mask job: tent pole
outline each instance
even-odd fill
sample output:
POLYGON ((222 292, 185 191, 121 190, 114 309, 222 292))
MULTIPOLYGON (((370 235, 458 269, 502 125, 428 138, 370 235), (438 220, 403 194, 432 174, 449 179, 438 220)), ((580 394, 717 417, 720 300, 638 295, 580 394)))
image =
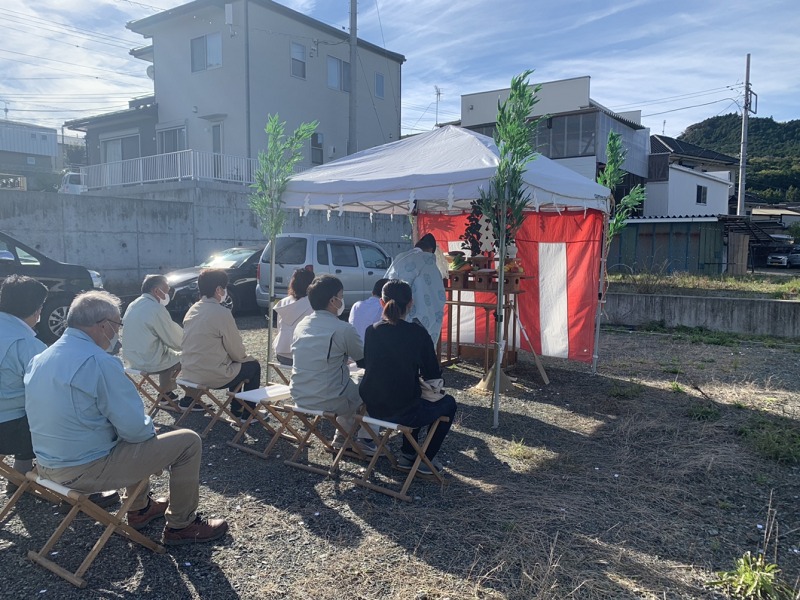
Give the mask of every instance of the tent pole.
POLYGON ((495 354, 493 398, 493 428, 499 428, 499 406, 501 383, 501 369, 503 345, 504 292, 504 282, 506 247, 507 208, 509 191, 509 181, 506 180, 504 194, 500 205, 501 213, 500 217, 499 246, 499 262, 497 270, 498 276, 497 302, 495 316, 496 323, 495 334, 495 354))
POLYGON ((594 349, 592 359, 592 375, 596 375, 599 356, 599 344, 601 319, 606 296, 605 292, 608 252, 610 244, 606 244, 606 237, 608 232, 609 222, 609 216, 605 213, 603 222, 602 237, 601 258, 599 279, 598 302, 595 320, 595 330, 594 349))

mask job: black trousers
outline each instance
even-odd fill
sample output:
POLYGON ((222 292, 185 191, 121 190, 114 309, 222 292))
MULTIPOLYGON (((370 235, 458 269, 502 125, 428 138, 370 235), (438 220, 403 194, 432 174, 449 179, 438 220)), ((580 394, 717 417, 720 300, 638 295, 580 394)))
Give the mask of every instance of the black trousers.
MULTIPOLYGON (((261 375, 261 366, 258 361, 254 360, 241 363, 240 372, 236 377, 223 387, 227 387, 229 391, 233 391, 242 381, 247 381, 244 386, 243 391, 247 391, 257 389, 262 386, 260 385, 261 375)), ((231 412, 238 417, 242 417, 245 412, 243 402, 235 398, 231 406, 231 412)), ((255 407, 255 403, 250 403, 251 407, 255 407)))

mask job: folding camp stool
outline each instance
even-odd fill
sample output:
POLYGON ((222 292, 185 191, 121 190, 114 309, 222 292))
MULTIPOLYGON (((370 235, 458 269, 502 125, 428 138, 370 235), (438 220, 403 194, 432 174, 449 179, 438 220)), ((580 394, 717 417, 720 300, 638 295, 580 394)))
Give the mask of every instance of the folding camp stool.
POLYGON ((294 405, 285 405, 279 408, 289 417, 285 420, 288 424, 294 417, 304 426, 305 432, 300 439, 297 447, 291 457, 283 462, 285 464, 300 469, 323 475, 332 477, 338 472, 339 464, 344 456, 348 456, 366 461, 370 459, 355 444, 351 444, 354 437, 353 432, 349 432, 338 422, 336 413, 305 408, 294 405), (326 468, 311 464, 306 454, 306 462, 300 462, 303 452, 307 452, 312 438, 322 444, 325 451, 335 455, 332 463, 326 468), (337 432, 343 435, 343 445, 338 449, 333 444, 333 438, 328 438, 320 428, 325 421, 331 423, 334 428, 334 437, 337 432))
POLYGON ((426 464, 431 471, 431 475, 425 477, 437 479, 441 484, 445 483, 444 478, 427 457, 425 453, 439 424, 443 422, 448 422, 449 418, 444 416, 440 417, 429 426, 427 434, 421 447, 412 434, 413 428, 411 427, 359 415, 357 420, 371 436, 377 446, 375 454, 360 479, 356 479, 354 483, 408 502, 412 501, 407 492, 422 462, 426 464), (381 455, 385 455, 390 461, 393 468, 398 469, 397 461, 394 455, 387 446, 390 436, 396 432, 400 433, 409 441, 416 453, 416 458, 399 491, 369 480, 381 455))
MULTIPOLYGON (((76 586, 83 589, 88 584, 83 577, 102 549, 114 533, 118 534, 155 552, 161 554, 165 553, 165 548, 131 527, 125 521, 126 515, 135 498, 142 492, 147 484, 147 479, 143 480, 127 498, 116 513, 111 513, 99 507, 86 495, 41 477, 32 472, 27 474, 27 478, 44 488, 72 506, 69 512, 39 552, 31 550, 27 554, 29 558, 41 566, 76 586), (86 556, 76 571, 71 572, 47 557, 54 556, 53 548, 81 511, 106 528, 103 533, 86 556)), ((64 555, 75 550, 75 544, 62 551, 64 555)))
POLYGON ((267 367, 273 369, 284 384, 287 385, 290 383, 291 373, 291 366, 282 364, 277 362, 269 362, 267 367), (289 376, 285 373, 284 369, 289 369, 290 371, 289 376))
POLYGON ((25 474, 20 473, 4 462, 5 455, 0 455, 0 477, 7 479, 7 484, 15 484, 17 488, 0 511, 0 522, 2 522, 23 495, 27 492, 31 493, 41 498, 57 504, 61 499, 25 476, 25 474))
POLYGON ((277 409, 278 404, 290 398, 289 385, 273 384, 259 389, 230 394, 234 397, 245 402, 245 408, 249 413, 248 417, 232 440, 227 443, 233 447, 264 459, 268 457, 278 440, 282 438, 295 444, 302 436, 293 426, 284 422, 286 418, 283 412, 277 409), (243 442, 246 433, 252 425, 259 423, 270 437, 269 441, 263 451, 259 451, 243 442), (268 420, 268 415, 272 415, 280 425, 276 429, 268 420), (249 403, 253 403, 256 407, 251 407, 249 403))
POLYGON ((126 376, 132 381, 140 395, 149 402, 151 406, 147 412, 148 416, 154 417, 159 410, 170 410, 180 414, 181 411, 177 403, 162 392, 150 373, 143 371, 130 368, 125 368, 126 376), (167 404, 167 407, 163 406, 163 403, 167 404))
POLYGON ((192 382, 188 380, 179 378, 176 382, 184 391, 185 395, 191 399, 191 403, 185 411, 172 425, 177 428, 191 412, 195 406, 200 406, 211 419, 209 423, 200 435, 202 439, 206 437, 216 423, 224 416, 234 422, 239 422, 238 418, 231 412, 230 407, 234 395, 243 389, 248 380, 243 381, 233 390, 233 394, 227 394, 223 400, 215 395, 212 389, 206 386, 192 382), (208 399, 209 403, 203 402, 204 397, 208 399))

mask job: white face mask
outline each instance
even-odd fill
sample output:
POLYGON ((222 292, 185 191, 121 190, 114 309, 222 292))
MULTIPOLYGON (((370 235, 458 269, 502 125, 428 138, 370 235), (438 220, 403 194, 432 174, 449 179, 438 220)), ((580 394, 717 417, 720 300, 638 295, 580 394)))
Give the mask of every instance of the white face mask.
POLYGON ((170 300, 170 298, 169 293, 166 293, 162 291, 164 290, 159 290, 164 296, 163 298, 159 298, 158 300, 161 305, 165 307, 169 304, 170 300))
POLYGON ((228 295, 227 290, 224 290, 222 295, 219 301, 221 303, 219 304, 224 304, 227 300, 228 299, 228 295))
POLYGON ((344 310, 344 305, 343 298, 340 298, 336 297, 336 299, 340 302, 340 306, 337 310, 337 316, 341 316, 343 314, 344 310))
POLYGON ((119 336, 115 333, 111 339, 109 340, 109 344, 105 351, 110 354, 114 354, 117 345, 119 341, 119 336))

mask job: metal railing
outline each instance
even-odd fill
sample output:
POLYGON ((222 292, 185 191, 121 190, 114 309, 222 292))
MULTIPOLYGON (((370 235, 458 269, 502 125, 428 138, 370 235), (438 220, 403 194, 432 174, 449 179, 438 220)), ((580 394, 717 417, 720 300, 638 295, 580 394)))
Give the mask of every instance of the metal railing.
POLYGON ((181 151, 95 165, 81 167, 83 182, 90 190, 150 183, 190 180, 200 180, 249 185, 253 182, 258 163, 256 159, 192 150, 181 151))

